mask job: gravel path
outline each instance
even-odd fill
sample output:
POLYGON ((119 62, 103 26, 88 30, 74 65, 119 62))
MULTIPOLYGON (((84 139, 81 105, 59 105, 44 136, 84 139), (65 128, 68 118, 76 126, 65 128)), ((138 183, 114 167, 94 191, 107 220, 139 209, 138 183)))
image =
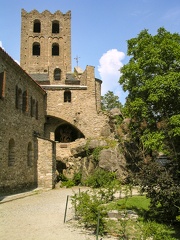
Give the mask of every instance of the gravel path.
MULTIPOLYGON (((16 196, 1 199, 0 210, 0 239, 3 240, 95 240, 96 236, 80 228, 75 227, 72 222, 74 215, 73 209, 71 207, 71 201, 69 201, 68 206, 67 212, 66 223, 64 223, 64 215, 67 195, 71 196, 74 195, 74 192, 78 192, 79 188, 76 187, 72 189, 66 189, 64 188, 51 190, 31 195, 33 192, 24 194, 26 195, 18 195, 15 201, 16 196), (23 198, 18 198, 20 196, 23 198)), ((103 240, 110 239, 114 238, 103 237, 103 240)), ((85 190, 84 188, 81 190, 85 190)))

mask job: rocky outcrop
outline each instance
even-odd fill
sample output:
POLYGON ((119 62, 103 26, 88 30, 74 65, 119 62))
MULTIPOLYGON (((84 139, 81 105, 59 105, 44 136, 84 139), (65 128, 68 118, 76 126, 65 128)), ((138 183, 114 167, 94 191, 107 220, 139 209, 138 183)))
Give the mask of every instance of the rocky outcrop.
POLYGON ((101 150, 99 157, 99 164, 98 162, 99 167, 108 171, 115 172, 117 173, 117 176, 123 179, 127 176, 126 163, 125 157, 124 156, 120 151, 120 147, 118 146, 114 148, 104 149, 101 150))
POLYGON ((74 174, 81 172, 83 179, 86 179, 88 175, 92 174, 95 169, 99 167, 100 168, 112 172, 116 172, 117 176, 123 180, 127 177, 126 159, 124 155, 122 149, 122 145, 118 141, 119 137, 123 139, 126 134, 126 127, 129 123, 129 119, 123 121, 123 117, 121 111, 117 108, 113 108, 107 115, 109 120, 107 123, 107 128, 105 125, 102 131, 101 138, 87 139, 82 138, 70 143, 57 143, 56 146, 57 166, 57 170, 62 173, 68 178, 73 178, 74 174), (119 122, 121 122, 120 129, 116 127, 119 126, 119 122), (116 139, 116 135, 118 138, 116 139))
POLYGON ((101 139, 79 139, 74 142, 67 144, 59 144, 57 148, 57 169, 59 173, 62 173, 68 178, 72 179, 75 173, 81 172, 83 179, 86 179, 88 175, 92 174, 94 170, 98 167, 111 172, 116 172, 118 176, 123 180, 127 175, 126 167, 126 163, 125 159, 123 155, 120 151, 120 146, 116 143, 114 147, 110 146, 113 140, 101 139))

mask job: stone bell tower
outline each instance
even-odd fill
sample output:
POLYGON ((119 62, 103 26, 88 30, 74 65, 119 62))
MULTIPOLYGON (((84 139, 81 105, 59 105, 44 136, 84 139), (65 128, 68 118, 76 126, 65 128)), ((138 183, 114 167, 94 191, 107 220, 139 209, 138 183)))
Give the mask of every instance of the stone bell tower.
POLYGON ((28 13, 22 8, 21 15, 21 51, 20 64, 23 69, 35 80, 41 85, 61 85, 65 83, 66 75, 67 72, 71 72, 71 13, 70 11, 64 14, 59 11, 57 11, 53 14, 46 10, 40 14, 36 9, 28 13))

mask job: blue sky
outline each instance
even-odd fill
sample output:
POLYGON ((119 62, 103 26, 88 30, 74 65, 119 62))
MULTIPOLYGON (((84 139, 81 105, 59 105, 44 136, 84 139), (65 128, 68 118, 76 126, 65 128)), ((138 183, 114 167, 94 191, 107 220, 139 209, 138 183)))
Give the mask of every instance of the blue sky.
POLYGON ((180 0, 97 0, 0 0, 0 44, 13 59, 20 61, 20 42, 21 20, 21 9, 23 8, 28 12, 35 9, 41 12, 47 10, 53 13, 57 10, 65 13, 71 9, 72 20, 71 24, 72 52, 72 71, 76 64, 75 56, 79 56, 79 66, 84 70, 88 64, 95 67, 95 76, 103 81, 102 88, 102 96, 109 90, 119 96, 120 101, 124 103, 126 94, 122 90, 118 82, 120 75, 119 68, 128 62, 128 57, 126 56, 127 48, 127 40, 137 36, 140 31, 147 28, 152 35, 156 34, 158 28, 163 27, 172 33, 176 32, 180 33, 180 0))

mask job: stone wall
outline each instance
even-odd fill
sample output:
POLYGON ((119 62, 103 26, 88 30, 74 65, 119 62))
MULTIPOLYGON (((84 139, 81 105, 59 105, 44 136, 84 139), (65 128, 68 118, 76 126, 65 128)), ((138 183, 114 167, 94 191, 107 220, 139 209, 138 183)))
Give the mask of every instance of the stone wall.
POLYGON ((37 182, 37 168, 34 154, 35 144, 34 132, 43 136, 44 134, 45 110, 45 100, 46 94, 44 90, 22 70, 18 64, 7 54, 0 48, 0 73, 5 73, 4 78, 0 80, 1 84, 4 82, 4 90, 3 97, 0 98, 0 190, 6 191, 11 190, 15 190, 19 188, 31 186, 36 186, 37 182), (31 97, 34 101, 36 106, 38 106, 38 115, 36 118, 36 111, 35 115, 31 116, 31 97), (26 108, 23 108, 23 92, 27 93, 25 101, 26 101, 26 108), (20 90, 18 106, 17 106, 17 88, 20 90))
POLYGON ((54 134, 55 130, 64 122, 71 125, 79 130, 87 138, 104 136, 110 135, 110 130, 108 124, 108 119, 101 111, 101 80, 95 78, 94 67, 92 66, 87 66, 84 72, 78 66, 72 74, 71 70, 71 11, 64 14, 59 11, 57 11, 53 14, 48 11, 47 10, 41 13, 35 10, 28 13, 23 9, 21 15, 22 20, 21 35, 21 66, 30 74, 39 74, 44 79, 44 73, 48 74, 50 80, 49 84, 46 80, 41 79, 41 81, 36 79, 47 92, 47 120, 45 130, 45 136, 55 141, 54 134), (32 56, 32 47, 33 43, 39 43, 41 47, 41 54, 38 56, 32 56), (53 81, 53 72, 55 68, 60 68, 62 72, 60 81, 53 81), (58 43, 60 47, 60 51, 59 56, 52 56, 52 43, 58 43), (60 25, 60 29, 59 33, 52 33, 52 23, 54 20, 58 21, 60 25), (71 92, 71 101, 64 102, 64 92, 67 90, 71 92), (33 28, 34 24, 33 23, 38 20, 41 26, 40 32, 34 32, 33 28), (71 79, 67 79, 69 75, 71 79), (47 121, 50 117, 51 121, 47 121))
MULTIPOLYGON (((100 83, 95 80, 94 71, 94 67, 88 65, 85 70, 80 79, 81 85, 79 86, 71 86, 67 85, 61 86, 45 86, 47 87, 42 86, 47 92, 47 115, 52 116, 57 119, 61 119, 69 123, 74 126, 82 132, 86 138, 105 136, 110 135, 110 128, 108 124, 109 119, 100 110, 100 83), (67 89, 71 91, 71 102, 64 102, 64 91, 67 89), (106 134, 104 130, 104 129, 106 129, 106 134), (87 85, 82 85, 82 83, 85 84, 87 85)), ((58 125, 62 123, 60 121, 56 121, 53 127, 51 123, 51 125, 47 125, 46 132, 46 137, 50 138, 54 141, 54 137, 53 133, 58 125)))
POLYGON ((56 174, 55 176, 56 168, 56 143, 52 141, 49 141, 45 139, 39 138, 37 138, 38 154, 37 164, 38 182, 38 187, 47 188, 54 188, 55 186, 56 174))
MULTIPOLYGON (((83 72, 78 66, 73 74, 71 71, 71 11, 64 14, 58 11, 53 14, 46 10, 41 13, 35 10, 28 13, 23 9, 21 15, 22 20, 21 31, 21 67, 7 54, 0 47, 0 151, 0 190, 7 191, 30 186, 53 187, 54 181, 55 167, 54 162, 55 154, 54 135, 58 133, 60 127, 66 124, 72 127, 76 136, 72 138, 74 140, 81 137, 90 138, 108 137, 111 133, 109 122, 109 118, 101 112, 101 80, 95 78, 94 67, 88 65, 83 72), (59 55, 52 55, 52 47, 54 43, 59 44, 59 55), (59 33, 52 33, 52 22, 59 22, 59 33), (54 69, 61 69, 61 80, 54 80, 54 69), (40 45, 40 54, 32 54, 33 44, 40 45), (67 89, 71 94, 71 101, 64 101, 64 93, 67 89), (37 20, 40 24, 40 32, 34 31, 33 27, 37 20), (37 83, 27 74, 32 74, 37 83)), ((64 154, 59 152, 58 148, 58 154, 64 154)))

